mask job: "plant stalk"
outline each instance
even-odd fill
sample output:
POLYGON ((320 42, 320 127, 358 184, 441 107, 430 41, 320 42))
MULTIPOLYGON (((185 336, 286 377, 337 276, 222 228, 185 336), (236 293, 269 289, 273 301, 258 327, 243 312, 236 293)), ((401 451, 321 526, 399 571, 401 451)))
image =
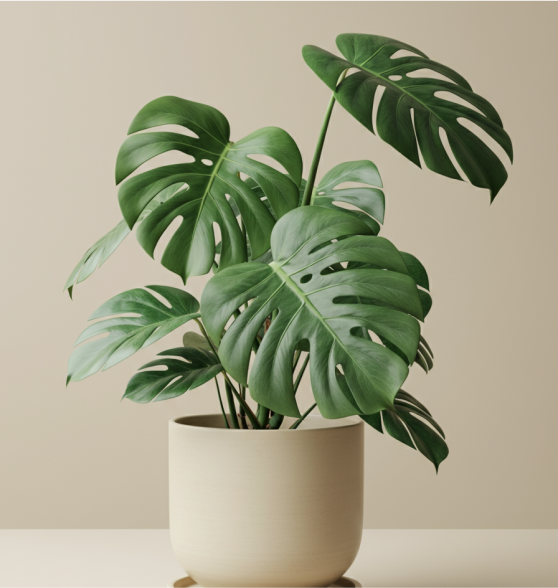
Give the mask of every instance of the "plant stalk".
POLYGON ((236 406, 234 402, 233 394, 233 390, 229 382, 225 378, 225 387, 226 395, 228 403, 230 416, 232 424, 234 429, 240 429, 240 425, 238 419, 236 410, 236 406))
POLYGON ((254 429, 261 429, 260 423, 248 404, 236 390, 231 384, 231 391, 234 395, 241 406, 243 406, 247 416, 254 429))
MULTIPOLYGON (((293 392, 295 396, 299 386, 303 375, 309 362, 310 354, 308 353, 300 369, 293 387, 293 392)), ((280 413, 275 413, 270 420, 270 429, 279 429, 284 419, 284 415, 278 414, 280 413)), ((297 364, 300 355, 295 359, 297 364)), ((293 367, 293 373, 296 366, 296 364, 293 367)))
MULTIPOLYGON (((333 108, 336 101, 335 92, 333 92, 327 108, 318 139, 314 155, 310 169, 302 201, 301 206, 306 206, 310 204, 318 167, 320 160, 333 108)), ((347 70, 345 70, 341 75, 338 81, 338 85, 345 77, 347 70)))
POLYGON ((207 341, 210 346, 215 354, 216 355, 218 356, 218 351, 216 347, 214 345, 207 333, 201 321, 197 318, 194 319, 198 325, 202 334, 207 341))
MULTIPOLYGON (((239 415, 241 427, 244 429, 248 429, 246 418, 246 413, 244 408, 241 404, 240 406, 239 415)), ((240 394, 241 396, 245 401, 246 397, 246 389, 243 385, 240 388, 240 394)))
POLYGON ((293 361, 293 368, 292 366, 293 375, 295 370, 301 355, 302 351, 300 350, 299 350, 295 352, 295 353, 293 361))
POLYGON ((298 427, 310 413, 317 405, 316 403, 315 403, 292 425, 291 425, 290 429, 297 429, 298 427))
POLYGON ((294 386, 294 394, 296 394, 304 373, 309 362, 310 357, 310 353, 308 353, 301 367, 296 379, 294 386))
MULTIPOLYGON (((237 429, 242 428, 238 420, 233 394, 238 398, 242 398, 241 397, 236 390, 227 373, 224 369, 222 372, 225 382, 225 389, 233 428, 237 429)), ((198 319, 194 319, 198 325, 201 332, 211 347, 214 353, 218 356, 218 351, 208 335, 202 323, 198 319)), ((239 404, 246 410, 247 405, 243 398, 241 403, 239 400, 239 404)))
POLYGON ((226 428, 230 429, 230 427, 223 404, 220 390, 217 377, 214 377, 217 390, 219 402, 223 417, 225 422, 226 428))
POLYGON ((259 405, 258 416, 258 421, 261 427, 262 428, 264 429, 268 427, 270 416, 270 410, 262 405, 259 405))

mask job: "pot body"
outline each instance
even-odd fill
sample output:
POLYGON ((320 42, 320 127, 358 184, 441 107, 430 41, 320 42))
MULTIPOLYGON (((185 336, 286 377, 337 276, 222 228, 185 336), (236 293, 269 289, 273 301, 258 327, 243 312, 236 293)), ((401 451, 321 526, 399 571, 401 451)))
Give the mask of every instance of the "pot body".
MULTIPOLYGON (((176 556, 185 571, 201 586, 255 587, 328 586, 345 573, 357 555, 362 535, 364 426, 361 419, 354 417, 330 421, 318 416, 309 416, 297 430, 237 430, 224 428, 221 414, 180 418, 170 422, 170 528, 172 545, 176 556)), ((294 420, 286 418, 284 427, 294 420)))

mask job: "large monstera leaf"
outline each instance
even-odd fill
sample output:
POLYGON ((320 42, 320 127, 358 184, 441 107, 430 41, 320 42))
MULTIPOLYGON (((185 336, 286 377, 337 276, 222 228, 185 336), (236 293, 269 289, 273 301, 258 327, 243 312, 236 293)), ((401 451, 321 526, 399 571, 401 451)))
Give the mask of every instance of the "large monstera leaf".
POLYGON ((408 373, 408 366, 415 359, 420 333, 418 319, 422 319, 422 308, 416 285, 397 249, 387 240, 373 235, 372 229, 359 219, 340 211, 313 206, 296 209, 279 220, 272 233, 271 246, 273 261, 268 264, 254 262, 238 265, 220 272, 209 281, 202 296, 202 316, 209 335, 219 347, 219 356, 224 367, 237 381, 249 386, 251 395, 257 402, 283 415, 300 416, 293 392, 292 373, 293 354, 298 343, 307 340, 310 350, 310 373, 314 395, 321 412, 326 418, 336 418, 353 414, 370 414, 392 406, 394 397, 408 373), (275 310, 276 314, 260 346, 247 380, 252 345, 262 324, 275 310), (387 340, 405 356, 405 360, 378 342, 362 338, 356 331, 364 328, 387 340), (327 272, 332 265, 347 262, 373 263, 378 269, 347 269, 343 271, 327 272), (367 298, 367 304, 336 303, 346 296, 367 298), (224 329, 233 315, 236 317, 221 338, 224 329))
POLYGON ((124 142, 118 155, 115 180, 120 183, 145 162, 160 154, 175 150, 194 158, 192 162, 163 166, 130 178, 121 185, 118 196, 123 215, 130 228, 136 223, 142 212, 163 189, 178 183, 185 183, 186 187, 156 209, 139 227, 137 237, 142 247, 152 256, 158 242, 174 220, 181 217, 182 222, 171 238, 162 256, 162 264, 185 280, 190 276, 206 274, 215 262, 215 247, 214 222, 219 226, 221 241, 219 270, 247 260, 247 239, 254 257, 261 255, 269 248, 270 235, 276 219, 297 206, 302 167, 300 152, 288 133, 275 127, 261 129, 234 143, 230 141, 229 124, 224 115, 212 107, 174 97, 163 97, 150 102, 136 116, 129 129, 129 134, 158 126, 172 124, 185 127, 191 133, 155 132, 135 134, 124 142), (241 178, 240 173, 250 177, 262 188, 274 215, 241 178), (283 166, 288 176, 250 156, 268 156, 283 166), (243 234, 231 206, 231 200, 240 212, 247 236, 243 234))
POLYGON ((381 433, 385 430, 390 436, 412 448, 417 449, 429 460, 433 463, 437 471, 440 464, 447 457, 449 452, 443 431, 433 418, 431 414, 426 407, 410 394, 401 389, 397 394, 392 408, 370 415, 360 416, 364 421, 381 433))
POLYGON ((165 299, 166 305, 147 290, 139 288, 130 290, 113 297, 102 305, 91 315, 90 320, 105 317, 112 317, 92 324, 84 330, 75 343, 76 347, 69 358, 67 382, 81 380, 101 370, 105 370, 119 363, 139 350, 152 344, 188 321, 199 317, 199 303, 194 297, 182 290, 172 287, 151 285, 146 287, 165 299), (91 338, 107 334, 102 338, 87 342, 91 338), (138 316, 128 316, 134 313, 138 316))
MULTIPOLYGON (((93 272, 101 267, 128 235, 131 232, 125 220, 121 220, 115 227, 102 237, 89 248, 70 275, 64 287, 72 298, 74 286, 91 276, 93 272)), ((138 219, 138 223, 144 220, 150 213, 153 209, 176 193, 180 185, 164 189, 144 210, 138 219)))
POLYGON ((386 88, 377 107, 376 127, 378 135, 416 165, 420 166, 419 148, 426 166, 434 172, 455 179, 462 179, 447 153, 440 137, 440 129, 444 130, 455 159, 472 185, 491 190, 491 200, 495 197, 507 179, 507 172, 501 161, 485 142, 463 125, 460 120, 465 119, 483 130, 502 147, 512 160, 513 154, 511 141, 496 110, 488 101, 473 92, 468 82, 455 71, 430 59, 418 49, 390 38, 363 34, 342 34, 337 37, 336 43, 344 59, 314 46, 304 46, 303 53, 304 60, 322 80, 334 91, 337 101, 370 131, 374 132, 372 113, 378 97, 376 92, 379 87, 386 88), (440 74, 452 81, 423 77, 413 77, 413 73, 426 69, 440 74), (338 86, 338 81, 342 73, 353 68, 357 71, 348 75, 338 86), (412 52, 414 56, 394 56, 400 49, 412 52), (456 101, 444 98, 441 92, 452 94, 456 101), (459 104, 462 99, 472 107, 459 104))
POLYGON ((139 371, 129 382, 123 397, 138 403, 145 403, 170 399, 180 396, 187 391, 198 387, 217 376, 223 369, 216 355, 211 351, 203 348, 187 347, 182 347, 164 351, 158 354, 161 358, 150 362, 140 368, 142 370, 149 368, 160 368, 155 370, 139 371))

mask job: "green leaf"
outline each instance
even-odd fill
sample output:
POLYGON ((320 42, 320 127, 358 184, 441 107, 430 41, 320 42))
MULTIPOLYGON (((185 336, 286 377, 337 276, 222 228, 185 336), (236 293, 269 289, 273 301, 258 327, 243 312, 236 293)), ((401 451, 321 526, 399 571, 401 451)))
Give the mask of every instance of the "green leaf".
MULTIPOLYGON (((76 284, 82 282, 92 274, 96 269, 100 268, 103 264, 122 242, 127 236, 131 232, 126 222, 122 220, 110 231, 88 249, 69 277, 64 287, 64 291, 68 290, 71 299, 72 297, 73 289, 76 284)), ((171 196, 179 189, 180 185, 172 186, 161 192, 144 210, 138 221, 139 223, 146 218, 150 212, 162 202, 166 201, 171 196)))
POLYGON ((190 320, 199 317, 199 304, 196 299, 185 291, 173 287, 151 285, 146 287, 165 299, 169 305, 163 303, 150 292, 140 288, 130 290, 113 297, 98 308, 91 316, 89 320, 105 317, 113 317, 95 323, 86 328, 76 341, 75 346, 94 337, 107 334, 102 338, 90 341, 75 348, 69 359, 67 382, 81 380, 101 370, 106 370, 127 358, 137 351, 150 345, 190 320), (139 316, 112 316, 134 313, 139 316))
POLYGON ((137 403, 145 403, 170 399, 182 395, 187 391, 198 387, 217 376, 223 369, 218 359, 213 352, 198 348, 181 347, 163 351, 157 355, 165 357, 150 362, 140 368, 141 371, 147 368, 159 367, 163 369, 140 372, 134 375, 129 382, 123 398, 127 398, 137 403))
POLYGON ((444 433, 424 405, 404 390, 400 390, 395 398, 393 407, 371 415, 361 415, 362 419, 383 434, 380 413, 386 432, 397 440, 419 451, 429 460, 433 463, 437 472, 441 462, 447 458, 449 452, 444 433))
POLYGON ((414 362, 421 366, 427 374, 434 366, 433 361, 433 354, 428 344, 425 339, 421 335, 419 342, 417 350, 417 355, 414 362))
POLYGON ((377 168, 372 162, 364 160, 343 163, 338 165, 329 171, 322 179, 317 188, 313 190, 312 205, 342 210, 363 220, 372 230, 373 234, 377 235, 380 230, 380 224, 384 222, 385 198, 382 189, 382 182, 377 168), (367 187, 360 187, 338 188, 338 186, 346 182, 356 182, 367 185, 367 187), (361 211, 356 211, 337 206, 334 202, 342 202, 357 207, 361 211))
MULTIPOLYGON (((382 182, 377 168, 372 162, 365 160, 341 163, 326 174, 318 187, 314 188, 311 203, 316 206, 340 210, 358 218, 367 224, 376 236, 380 230, 380 223, 384 222, 385 204, 385 199, 382 189, 382 182), (357 182, 368 186, 364 187, 337 188, 342 184, 347 182, 357 182), (360 210, 349 209, 336 205, 340 202, 352 205, 360 210)), ((245 182, 270 210, 271 214, 275 217, 269 203, 260 187, 249 177, 245 182)), ((299 205, 302 199, 307 180, 302 179, 300 184, 299 205)), ((268 251, 256 260, 265 263, 272 261, 268 251)), ((240 212, 233 203, 230 204, 236 216, 240 216, 240 212)), ((250 248, 248 243, 248 260, 253 261, 250 248)), ((221 248, 219 243, 216 248, 221 248)))
POLYGON ((183 347, 194 348, 208 351, 212 351, 211 347, 205 338, 205 337, 194 332, 189 331, 184 334, 183 339, 183 347))
POLYGON ((219 226, 222 243, 219 264, 220 270, 247 260, 246 239, 250 242, 252 256, 258 257, 267 251, 274 222, 297 205, 302 162, 299 150, 288 133, 276 127, 262 128, 234 144, 229 138, 229 124, 225 117, 212 107, 174 97, 167 96, 152 101, 139 112, 129 129, 131 133, 166 124, 180 124, 196 136, 167 132, 141 133, 128 138, 121 147, 116 165, 116 179, 119 183, 144 163, 157 155, 173 150, 179 151, 193 158, 194 162, 163 166, 130 178, 121 185, 118 196, 123 215, 130 227, 134 226, 146 206, 166 187, 179 183, 188 185, 162 205, 143 222, 137 232, 138 241, 147 253, 153 256, 156 245, 174 220, 181 217, 182 222, 171 238, 162 256, 162 264, 185 280, 190 276, 207 274, 215 259, 214 223, 219 226), (260 186, 273 210, 274 215, 246 183, 239 178, 240 173, 246 174, 260 186), (259 155, 271 157, 286 169, 286 175, 251 157, 259 155), (241 213, 247 236, 242 234, 229 198, 241 213))
MULTIPOLYGON (((429 283, 428 276, 424 267, 418 259, 409 253, 400 252, 408 270, 409 275, 413 278, 419 288, 419 295, 423 312, 423 320, 427 316, 432 306, 432 299, 429 293, 421 288, 429 289, 429 283)), ((353 263, 349 264, 349 269, 361 268, 365 267, 374 268, 372 264, 353 263)))
POLYGON ((495 197, 507 179, 506 168, 485 142, 460 123, 461 118, 474 124, 496 141, 512 160, 513 152, 511 141, 496 110, 488 101, 473 92, 467 81, 455 71, 430 59, 418 49, 390 38, 364 34, 341 34, 335 41, 345 60, 315 46, 304 46, 302 55, 309 66, 335 94, 339 103, 370 131, 374 132, 372 113, 379 96, 376 92, 379 87, 386 88, 377 107, 376 129, 378 136, 420 167, 419 148, 426 166, 436 173, 455 179, 462 179, 446 151, 440 136, 440 130, 445 131, 453 155, 472 185, 491 190, 491 200, 495 197), (425 69, 444 75, 449 81, 425 77, 414 77, 413 73, 425 69), (458 100, 465 100, 471 107, 437 96, 441 92, 450 93, 458 100), (349 75, 337 86, 340 73, 353 68, 358 71, 349 75), (400 50, 411 51, 415 56, 393 57, 400 50))
POLYGON ((414 279, 418 286, 427 290, 429 290, 429 279, 426 270, 421 262, 414 256, 408 253, 401 252, 401 254, 409 271, 409 275, 414 279))
POLYGON ((414 279, 419 289, 419 294, 423 311, 424 318, 426 318, 432 307, 432 299, 429 293, 424 290, 429 290, 429 279, 426 270, 421 262, 414 256, 408 253, 402 252, 401 253, 409 272, 409 275, 414 279))
POLYGON ((71 299, 72 298, 74 285, 83 281, 89 277, 95 270, 102 266, 107 259, 111 255, 131 231, 124 220, 122 220, 110 231, 89 248, 68 278, 64 287, 64 291, 68 290, 71 299))
POLYGON ((271 246, 274 261, 267 265, 255 262, 241 264, 218 273, 206 284, 201 303, 203 321, 212 340, 219 345, 219 357, 227 372, 243 385, 248 385, 253 399, 274 411, 289 416, 300 416, 293 392, 292 373, 293 355, 298 343, 307 338, 311 350, 310 370, 313 392, 321 413, 328 419, 359 413, 369 414, 390 406, 408 372, 408 366, 416 357, 420 328, 416 318, 423 319, 417 288, 399 252, 388 240, 373 235, 370 226, 344 212, 313 206, 296 209, 279 220, 272 233, 271 246), (354 335, 351 330, 362 327, 392 342, 406 354, 406 361, 380 344, 354 335), (248 378, 248 371, 252 345, 262 324, 274 310, 278 311, 260 346, 248 378), (333 264, 352 261, 370 263, 382 269, 359 269, 322 273, 333 264), (336 303, 345 296, 360 296, 371 300, 366 304, 336 303), (339 385, 336 370, 340 366, 346 378, 346 388, 339 385), (239 308, 240 312, 221 338, 225 326, 239 308), (387 302, 391 308, 380 305, 387 302))

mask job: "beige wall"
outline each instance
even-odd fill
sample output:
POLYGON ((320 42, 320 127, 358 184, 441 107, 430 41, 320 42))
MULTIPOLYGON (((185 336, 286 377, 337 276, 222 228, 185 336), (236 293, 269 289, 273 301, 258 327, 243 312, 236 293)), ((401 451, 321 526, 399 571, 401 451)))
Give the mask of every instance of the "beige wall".
MULTIPOLYGON (((90 312, 110 297, 129 288, 155 283, 179 286, 179 279, 151 260, 131 237, 104 267, 76 290, 74 303, 61 293, 65 279, 84 251, 120 218, 112 174, 115 157, 132 117, 146 101, 169 93, 215 106, 228 116, 235 140, 264 125, 282 126, 297 139, 308 167, 329 93, 303 62, 299 51, 306 42, 333 50, 336 33, 371 32, 404 40, 463 73, 477 91, 496 104, 514 141, 516 161, 510 180, 491 207, 487 192, 416 168, 338 108, 334 115, 321 170, 345 160, 368 158, 380 166, 387 192, 387 222, 384 235, 426 262, 435 302, 424 331, 436 354, 436 367, 428 377, 415 367, 406 388, 424 401, 447 432, 451 453, 437 477, 431 465, 418 454, 387 437, 368 431, 365 527, 558 527, 556 344, 557 247, 555 26, 557 3, 370 3, 130 3, 4 3, 0 5, 2 137, 0 144, 2 199, 2 405, 0 415, 0 527, 163 527, 167 525, 167 420, 173 416, 217 410, 214 389, 209 385, 172 401, 145 406, 119 401, 128 378, 157 352, 180 342, 178 332, 108 371, 65 389, 66 359, 90 312)), ((193 280, 188 289, 199 296, 205 279, 193 280)))

